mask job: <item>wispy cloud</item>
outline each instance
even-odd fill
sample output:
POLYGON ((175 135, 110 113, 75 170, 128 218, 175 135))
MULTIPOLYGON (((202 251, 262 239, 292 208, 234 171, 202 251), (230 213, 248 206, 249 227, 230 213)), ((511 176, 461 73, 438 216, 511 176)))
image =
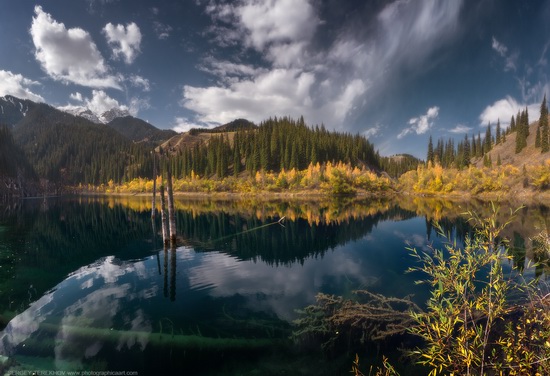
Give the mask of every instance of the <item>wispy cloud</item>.
POLYGON ((297 116, 303 115, 309 123, 323 123, 336 129, 350 123, 374 97, 374 93, 384 89, 403 67, 425 62, 432 52, 453 36, 458 28, 458 17, 462 4, 461 0, 449 2, 396 0, 387 5, 378 5, 373 14, 369 14, 372 22, 363 22, 364 10, 373 6, 367 3, 346 22, 336 22, 326 17, 321 18, 319 3, 306 0, 273 0, 262 2, 244 0, 236 6, 222 0, 211 0, 204 9, 214 22, 209 31, 212 41, 222 48, 229 46, 240 51, 251 50, 260 54, 262 60, 252 64, 242 62, 238 57, 220 62, 209 55, 202 67, 218 78, 216 84, 208 87, 184 86, 182 105, 196 113, 198 120, 221 123, 232 120, 237 116, 259 121, 273 114, 297 116), (320 37, 329 39, 322 44, 314 42, 320 37))
POLYGON ((457 124, 454 128, 450 129, 449 132, 455 134, 464 134, 469 132, 474 128, 461 124, 457 124))
POLYGON ((379 124, 378 124, 373 127, 369 128, 362 133, 366 138, 371 138, 376 136, 381 132, 382 126, 379 124))
POLYGON ((39 82, 26 78, 20 74, 15 74, 10 71, 0 70, 0 96, 11 95, 19 98, 32 100, 43 103, 44 99, 41 95, 35 93, 30 89, 41 84, 39 82))
POLYGON ((142 88, 142 90, 146 92, 150 91, 150 84, 149 80, 139 75, 131 75, 128 79, 131 85, 135 87, 142 88))
POLYGON ((492 48, 505 60, 505 64, 504 71, 517 71, 517 62, 520 54, 516 52, 508 54, 508 47, 499 41, 493 36, 492 39, 492 48))
POLYGON ((173 30, 173 29, 170 25, 164 24, 158 21, 154 21, 153 24, 153 28, 159 40, 164 40, 169 38, 173 30))
POLYGON ((98 88, 121 88, 119 84, 121 77, 110 74, 104 60, 89 33, 79 28, 73 28, 67 29, 63 23, 59 23, 53 19, 51 15, 43 11, 41 5, 34 8, 35 15, 33 19, 30 31, 35 48, 35 57, 40 63, 42 68, 49 76, 55 80, 74 83, 84 86, 98 88))
POLYGON ((400 139, 409 134, 415 132, 417 135, 424 134, 433 127, 433 120, 438 117, 439 111, 439 107, 435 106, 428 109, 426 114, 422 115, 418 117, 411 118, 408 123, 410 126, 404 129, 398 134, 397 138, 400 139))
POLYGON ((505 57, 508 50, 508 49, 505 45, 501 43, 493 36, 492 41, 492 47, 500 56, 505 57))
POLYGON ((156 35, 159 40, 164 40, 168 39, 173 31, 173 27, 167 24, 160 22, 158 18, 161 12, 158 7, 151 7, 151 12, 153 20, 153 29, 156 35))

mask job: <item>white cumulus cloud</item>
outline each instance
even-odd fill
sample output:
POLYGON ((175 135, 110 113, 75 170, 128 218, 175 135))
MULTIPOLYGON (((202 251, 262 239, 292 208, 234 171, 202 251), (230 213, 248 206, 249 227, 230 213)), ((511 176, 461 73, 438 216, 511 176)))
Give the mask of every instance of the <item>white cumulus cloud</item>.
POLYGON ((313 7, 308 0, 270 0, 261 2, 249 0, 244 2, 240 7, 237 7, 235 12, 242 24, 248 31, 248 42, 257 49, 260 50, 272 43, 283 43, 294 42, 298 40, 307 40, 312 37, 319 22, 320 22, 313 7))
POLYGON ((122 57, 127 64, 131 64, 140 52, 140 48, 142 36, 139 27, 133 22, 125 26, 120 24, 116 25, 109 23, 102 29, 109 45, 112 49, 114 59, 122 57))
POLYGON ((64 24, 54 20, 51 15, 43 11, 42 6, 35 6, 34 10, 35 14, 32 21, 30 32, 35 48, 35 57, 40 63, 42 68, 51 78, 64 82, 69 82, 89 87, 100 88, 113 88, 120 89, 120 77, 111 75, 100 53, 88 32, 78 28, 67 29, 64 24))
POLYGON ((510 95, 504 98, 496 101, 492 104, 487 106, 480 115, 479 118, 481 127, 490 124, 495 124, 500 120, 501 125, 505 126, 510 125, 511 117, 517 115, 517 113, 523 110, 527 107, 528 112, 530 117, 530 121, 540 116, 540 104, 529 104, 520 103, 510 95))
POLYGON ((98 116, 114 108, 123 111, 127 111, 133 116, 137 116, 140 110, 147 109, 151 107, 148 99, 133 97, 130 99, 128 105, 120 103, 117 99, 111 97, 104 90, 92 90, 92 97, 86 97, 78 92, 70 94, 70 99, 82 103, 76 106, 71 104, 59 107, 59 109, 64 110, 82 109, 82 107, 86 107, 98 116))
POLYGON ((439 111, 439 107, 435 106, 428 109, 427 113, 418 117, 412 118, 408 121, 410 127, 406 128, 398 134, 397 138, 401 139, 408 134, 413 132, 417 134, 417 135, 424 134, 433 127, 433 120, 438 117, 439 111))
POLYGON ((28 99, 34 101, 41 102, 45 101, 43 97, 31 91, 31 87, 34 86, 41 85, 37 82, 26 78, 20 74, 15 74, 10 71, 0 70, 0 96, 11 95, 18 98, 24 99, 28 99))
POLYGON ((80 92, 70 93, 70 99, 74 100, 78 102, 83 102, 83 99, 84 101, 82 94, 80 92))
POLYGON ((314 79, 312 74, 297 70, 277 69, 261 74, 251 79, 243 80, 231 84, 226 87, 213 87, 201 88, 184 85, 183 96, 183 106, 200 114, 198 121, 206 123, 224 123, 243 117, 255 122, 266 119, 266 109, 271 109, 271 115, 283 116, 287 115, 295 117, 308 113, 311 106, 310 92, 314 79))
POLYGON ((193 128, 205 127, 201 125, 195 123, 184 117, 176 117, 174 120, 174 124, 172 128, 175 132, 181 133, 186 132, 193 128))
POLYGON ((86 99, 86 104, 89 109, 93 112, 97 114, 101 114, 113 108, 118 108, 122 110, 128 110, 128 107, 120 104, 117 100, 111 97, 106 93, 102 90, 92 90, 92 99, 86 99))

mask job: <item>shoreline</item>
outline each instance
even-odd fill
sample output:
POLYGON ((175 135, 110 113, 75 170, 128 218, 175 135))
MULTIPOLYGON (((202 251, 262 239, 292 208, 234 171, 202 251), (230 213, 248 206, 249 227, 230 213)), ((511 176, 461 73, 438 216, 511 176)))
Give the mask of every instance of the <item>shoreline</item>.
MULTIPOLYGON (((344 200, 391 199, 398 197, 404 197, 447 200, 465 202, 474 200, 487 202, 494 201, 527 204, 531 205, 536 204, 548 205, 550 201, 550 191, 538 192, 527 190, 508 192, 484 192, 480 194, 473 194, 469 192, 455 192, 442 194, 401 191, 396 191, 384 193, 376 193, 361 191, 354 195, 331 195, 318 190, 309 191, 280 192, 265 191, 249 192, 196 192, 174 191, 174 198, 225 200, 242 200, 251 199, 264 201, 281 200, 315 201, 340 199, 344 200)), ((152 197, 152 192, 82 192, 74 191, 66 195, 86 196, 123 197, 152 197)), ((45 197, 60 197, 58 195, 45 197)))

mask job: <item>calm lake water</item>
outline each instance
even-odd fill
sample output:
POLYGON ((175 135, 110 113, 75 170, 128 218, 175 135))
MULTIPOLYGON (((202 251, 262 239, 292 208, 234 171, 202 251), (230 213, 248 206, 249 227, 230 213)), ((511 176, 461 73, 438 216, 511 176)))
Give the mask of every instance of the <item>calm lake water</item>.
MULTIPOLYGON (((153 227, 149 198, 98 198, 34 199, 0 208, 0 371, 19 375, 52 371, 134 371, 138 374, 225 375, 348 375, 354 354, 345 353, 330 357, 311 349, 300 348, 289 340, 297 310, 314 303, 319 292, 353 297, 353 290, 362 289, 397 297, 414 294, 413 300, 422 305, 429 293, 413 282, 420 276, 404 272, 413 262, 406 248, 410 246, 428 250, 428 244, 439 245, 441 241, 431 226, 436 220, 459 241, 471 230, 461 214, 464 210, 488 211, 488 205, 477 203, 461 204, 443 201, 403 198, 393 201, 268 202, 191 200, 177 202, 178 247, 164 251, 160 240, 159 221, 153 227)), ((530 240, 537 232, 550 230, 550 211, 544 206, 523 208, 504 234, 511 239, 515 264, 522 267, 534 261, 530 240)), ((548 262, 525 269, 525 273, 548 278, 548 262)), ((377 354, 361 354, 365 360, 377 354)), ((503 216, 510 209, 503 205, 503 216)))

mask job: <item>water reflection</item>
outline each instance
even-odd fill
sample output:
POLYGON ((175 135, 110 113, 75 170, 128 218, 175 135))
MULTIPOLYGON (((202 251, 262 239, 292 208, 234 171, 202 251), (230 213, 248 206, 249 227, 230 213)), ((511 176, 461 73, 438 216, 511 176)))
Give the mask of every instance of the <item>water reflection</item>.
MULTIPOLYGON (((351 296, 354 289, 366 288, 373 292, 400 297, 412 294, 419 305, 426 301, 427 293, 414 284, 415 276, 403 273, 412 262, 405 248, 406 244, 419 248, 440 241, 432 228, 437 219, 443 230, 462 240, 473 231, 460 213, 471 208, 460 203, 427 203, 413 199, 392 203, 385 201, 342 203, 341 209, 336 203, 278 202, 241 208, 233 201, 227 203, 202 200, 180 203, 177 218, 180 246, 172 249, 158 249, 159 237, 150 221, 150 208, 140 198, 133 205, 96 198, 85 201, 52 201, 46 205, 31 202, 0 217, 0 259, 3 272, 0 278, 0 308, 4 318, 14 316, 1 333, 0 354, 8 355, 29 369, 38 366, 62 370, 93 369, 134 369, 155 371, 147 368, 163 359, 167 371, 193 370, 198 375, 203 365, 226 364, 228 351, 246 347, 246 360, 254 359, 249 350, 288 337, 289 324, 296 316, 296 310, 314 302, 315 295, 320 292, 351 296), (283 215, 287 218, 283 227, 276 223, 283 215)), ((530 260, 541 261, 534 273, 548 275, 548 254, 534 251, 548 238, 535 236, 548 231, 549 211, 544 206, 522 210, 504 235, 511 239, 511 251, 516 265, 524 265, 530 260)))
MULTIPOLYGON (((222 252, 197 252, 188 246, 176 249, 158 251, 164 266, 163 275, 158 275, 157 254, 138 261, 124 261, 112 256, 103 258, 76 271, 11 321, 4 330, 0 342, 0 353, 13 357, 29 369, 37 365, 32 363, 33 359, 43 365, 46 358, 52 358, 51 369, 66 370, 88 369, 98 356, 103 359, 105 353, 139 351, 146 357, 152 354, 162 335, 181 338, 200 334, 200 338, 243 338, 272 340, 276 337, 287 338, 288 321, 295 317, 295 309, 312 302, 317 290, 340 290, 341 284, 347 284, 350 291, 360 285, 367 287, 377 285, 379 277, 364 272, 377 268, 362 265, 368 260, 357 260, 359 249, 347 250, 337 249, 325 257, 311 260, 302 266, 274 268, 268 264, 243 261, 222 252)), ((114 363, 105 364, 106 369, 122 368, 118 360, 114 363)), ((180 349, 176 344, 172 348, 173 352, 188 350, 184 343, 180 349)))

